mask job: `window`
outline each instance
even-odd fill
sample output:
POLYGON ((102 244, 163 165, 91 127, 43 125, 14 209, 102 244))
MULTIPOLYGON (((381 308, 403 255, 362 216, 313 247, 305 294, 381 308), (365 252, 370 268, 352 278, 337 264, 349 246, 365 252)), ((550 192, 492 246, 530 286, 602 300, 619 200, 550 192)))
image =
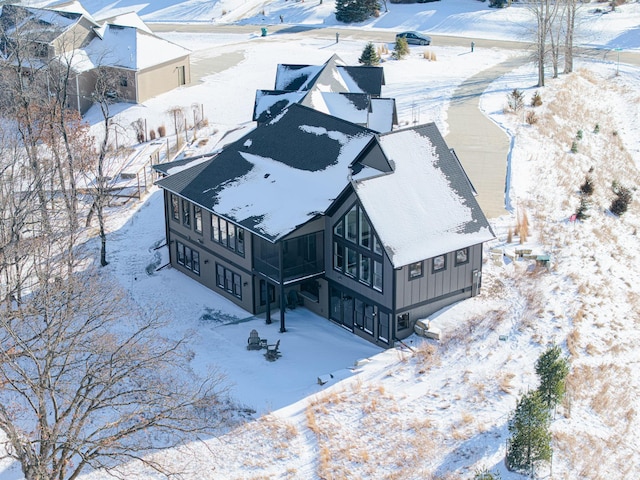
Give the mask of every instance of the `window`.
POLYGON ((379 291, 382 291, 383 280, 382 271, 382 263, 374 260, 373 265, 374 265, 373 278, 373 288, 379 291))
POLYGON ((216 242, 237 253, 242 256, 244 256, 245 250, 245 236, 244 229, 214 214, 211 214, 211 239, 216 242))
POLYGON ((397 324, 398 330, 404 330, 408 328, 409 328, 409 313, 405 313, 403 314, 398 316, 397 319, 397 324))
POLYGON ((128 87, 128 80, 126 76, 120 76, 119 83, 121 87, 128 87))
POLYGON ((179 66, 178 68, 177 66, 178 74, 178 86, 185 85, 186 83, 185 66, 179 66))
POLYGON ((177 258, 177 263, 187 269, 198 275, 200 274, 200 265, 199 252, 196 251, 180 242, 176 242, 177 258))
POLYGON ((183 225, 187 227, 190 227, 191 223, 190 212, 190 204, 187 200, 183 199, 182 202, 182 217, 183 225))
POLYGON ((344 247, 336 242, 334 242, 334 250, 333 265, 334 269, 342 272, 344 267, 344 247))
POLYGON ((180 242, 176 242, 177 254, 177 263, 184 266, 185 262, 185 249, 184 245, 180 242))
POLYGON ((200 274, 200 268, 199 253, 193 249, 192 254, 192 271, 198 275, 200 274))
POLYGON ((433 272, 441 271, 445 269, 446 267, 446 259, 445 255, 440 255, 433 258, 433 269, 432 267, 433 272))
POLYGON ((226 268, 218 264, 216 266, 216 285, 220 288, 242 300, 242 283, 241 276, 226 268))
POLYGON ((241 255, 244 255, 245 251, 244 244, 244 229, 237 227, 236 231, 237 247, 237 253, 241 255))
POLYGON ((348 211, 337 220, 333 227, 333 268, 338 271, 356 279, 361 283, 382 292, 383 281, 382 270, 382 261, 383 249, 360 205, 354 204, 348 211))
POLYGON ((385 343, 389 343, 390 334, 390 330, 389 315, 388 313, 378 311, 377 320, 378 318, 378 339, 385 343))
POLYGON ((359 278, 360 281, 368 285, 372 284, 371 283, 371 271, 370 266, 371 262, 371 258, 363 254, 359 254, 360 261, 359 278))
POLYGON ((201 207, 197 206, 194 205, 194 230, 198 233, 202 233, 202 211, 201 207))
POLYGON ((211 214, 211 240, 218 242, 219 236, 219 218, 215 214, 211 214))
POLYGON ((230 250, 235 251, 236 249, 236 229, 235 225, 231 223, 227 223, 227 233, 228 241, 227 245, 230 250))
POLYGON ((409 279, 411 280, 423 276, 423 262, 421 261, 409 265, 409 279))
POLYGON ((355 250, 347 247, 346 249, 347 257, 346 274, 355 278, 357 269, 357 254, 355 250))
POLYGON ((371 230, 370 225, 364 215, 362 211, 360 211, 359 220, 359 244, 363 247, 367 249, 371 249, 371 230))
POLYGON ((459 265, 467 263, 469 259, 468 258, 469 249, 467 248, 463 248, 465 249, 457 250, 455 253, 455 265, 459 265))
POLYGON ((227 248, 228 245, 227 228, 227 224, 226 220, 220 218, 219 225, 219 237, 218 241, 227 248))
POLYGON ((178 198, 175 194, 171 194, 170 196, 171 200, 171 216, 173 220, 178 221, 179 221, 179 202, 178 198))
POLYGON ((354 205, 351 210, 347 213, 345 217, 346 239, 350 241, 355 243, 357 238, 357 207, 354 205))

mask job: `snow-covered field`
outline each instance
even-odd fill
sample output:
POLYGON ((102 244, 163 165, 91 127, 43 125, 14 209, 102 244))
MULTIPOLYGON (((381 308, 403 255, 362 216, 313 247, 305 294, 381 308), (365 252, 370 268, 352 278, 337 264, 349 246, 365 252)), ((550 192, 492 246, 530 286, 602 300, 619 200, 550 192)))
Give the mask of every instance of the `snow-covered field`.
MULTIPOLYGON (((227 374, 235 399, 257 411, 257 419, 220 437, 160 455, 187 479, 282 478, 294 479, 469 478, 479 466, 500 472, 503 479, 521 478, 503 468, 506 423, 520 393, 537 386, 534 361, 549 344, 559 344, 570 359, 569 394, 551 427, 554 434, 553 477, 548 467, 538 473, 544 478, 640 478, 640 444, 638 355, 640 299, 639 216, 637 198, 621 219, 609 214, 612 181, 636 189, 640 156, 640 68, 617 63, 613 54, 606 61, 578 60, 574 74, 548 80, 545 88, 537 89, 535 65, 527 65, 497 80, 482 96, 481 109, 512 136, 510 199, 515 211, 491 222, 499 239, 487 246, 482 295, 445 309, 431 319, 445 334, 439 344, 412 336, 406 348, 383 351, 300 309, 287 315, 288 332, 279 335, 276 323, 268 326, 170 268, 147 276, 146 266, 166 264, 166 251, 154 249, 164 237, 161 193, 156 191, 111 218, 108 272, 118 279, 141 306, 153 306, 175 320, 175 335, 191 332, 195 367, 218 366, 227 374), (245 350, 246 339, 252 327, 271 340, 281 339, 282 359, 270 364, 258 353, 245 350), (589 173, 596 185, 587 221, 569 222, 579 203, 578 188, 589 173), (531 262, 509 258, 518 247, 551 254, 551 269, 535 269, 531 262), (505 111, 507 93, 516 88, 524 91, 527 107, 517 115, 505 111), (526 214, 530 234, 522 246, 518 235, 509 236, 526 214), (534 109, 527 104, 535 90, 542 95, 542 105, 534 109), (530 126, 524 121, 528 111, 534 111, 538 122, 530 126), (320 387, 316 377, 331 375, 329 382, 320 387), (576 140, 577 153, 569 151, 576 140)), ((364 45, 356 41, 327 42, 310 36, 200 35, 172 33, 165 36, 192 49, 195 62, 240 51, 242 60, 236 65, 194 84, 137 106, 123 105, 119 121, 124 127, 137 118, 147 118, 151 129, 170 122, 165 112, 174 105, 203 104, 210 132, 227 130, 250 119, 255 89, 272 87, 277 63, 324 63, 333 52, 354 65, 364 45)), ((432 46, 438 61, 428 62, 416 46, 409 60, 385 62, 385 96, 397 98, 401 122, 436 122, 445 134, 448 128, 447 107, 455 88, 467 78, 506 59, 515 52, 477 49, 472 57, 463 48, 432 46)), ((524 11, 518 7, 491 11, 484 2, 452 0, 418 5, 389 5, 390 12, 360 28, 416 29, 472 37, 522 39, 524 11)), ((239 21, 242 12, 265 10, 266 21, 259 15, 251 19, 259 25, 283 15, 286 22, 332 25, 333 2, 212 2, 164 0, 135 7, 147 21, 239 21)), ((611 48, 640 49, 640 3, 620 6, 614 14, 592 15, 583 35, 584 43, 611 48)), ((128 7, 135 3, 86 1, 89 12, 128 7)), ((125 467, 125 478, 157 478, 134 463, 125 467)), ((5 465, 0 480, 20 478, 18 465, 5 465)), ((85 478, 107 478, 100 471, 85 478)), ((602 4, 585 4, 585 11, 602 4)))

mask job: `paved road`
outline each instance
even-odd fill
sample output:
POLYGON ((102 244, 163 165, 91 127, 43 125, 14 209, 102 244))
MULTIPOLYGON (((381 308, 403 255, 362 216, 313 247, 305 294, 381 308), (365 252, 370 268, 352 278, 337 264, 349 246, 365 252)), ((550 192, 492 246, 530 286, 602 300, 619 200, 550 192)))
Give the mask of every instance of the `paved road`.
MULTIPOLYGON (((448 46, 469 46, 473 40, 476 48, 498 48, 521 51, 521 55, 478 73, 465 81, 454 91, 447 114, 449 130, 446 140, 449 146, 454 148, 478 193, 478 202, 487 216, 493 218, 505 214, 505 193, 507 182, 507 163, 511 145, 510 139, 503 130, 481 112, 479 106, 480 96, 496 79, 531 60, 530 43, 432 35, 433 44, 448 46)), ((297 34, 318 38, 335 39, 336 32, 343 39, 393 43, 395 34, 391 31, 344 29, 308 26, 270 25, 165 24, 153 24, 152 29, 157 32, 174 31, 231 34, 259 32, 261 27, 266 26, 270 36, 297 34)), ((236 51, 213 58, 196 59, 192 66, 192 81, 198 81, 202 76, 220 72, 236 64, 244 58, 241 41, 236 51)), ((640 64, 640 53, 618 52, 581 49, 580 55, 598 57, 615 63, 619 57, 621 63, 640 64)))

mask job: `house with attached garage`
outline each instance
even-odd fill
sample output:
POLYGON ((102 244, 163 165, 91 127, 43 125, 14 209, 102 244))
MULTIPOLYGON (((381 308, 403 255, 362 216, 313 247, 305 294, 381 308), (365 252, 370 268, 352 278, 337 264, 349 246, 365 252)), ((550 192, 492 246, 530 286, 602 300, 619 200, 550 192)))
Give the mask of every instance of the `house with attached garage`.
POLYGON ((64 92, 64 102, 67 108, 85 113, 92 104, 98 79, 107 79, 109 83, 108 95, 119 101, 139 103, 190 82, 190 51, 180 46, 156 36, 134 12, 107 18, 93 18, 78 1, 71 1, 48 8, 38 8, 12 4, 1 5, 0 23, 0 68, 12 70, 23 80, 28 79, 52 95, 59 95, 64 92), (55 88, 62 79, 66 82, 63 88, 55 88))
POLYGON ((494 237, 463 168, 433 123, 383 133, 292 101, 276 115, 209 157, 161 166, 165 177, 156 182, 164 191, 166 237, 172 266, 254 314, 264 314, 269 323, 273 312, 279 311, 280 331, 286 331, 286 309, 302 306, 378 345, 388 347, 412 334, 415 321, 455 302, 477 295, 480 291, 483 243, 494 237))

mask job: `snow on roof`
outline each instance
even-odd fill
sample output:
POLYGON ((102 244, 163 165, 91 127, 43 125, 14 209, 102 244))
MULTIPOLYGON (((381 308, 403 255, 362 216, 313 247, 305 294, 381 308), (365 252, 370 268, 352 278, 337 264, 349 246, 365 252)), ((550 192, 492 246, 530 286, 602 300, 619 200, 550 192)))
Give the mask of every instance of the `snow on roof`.
POLYGON ((290 105, 298 102, 304 97, 304 92, 294 91, 270 91, 258 90, 256 93, 256 97, 254 109, 254 120, 261 121, 265 121, 275 116, 290 105))
POLYGON ((279 64, 277 68, 275 86, 275 90, 307 90, 315 77, 324 66, 310 65, 287 65, 279 64))
POLYGON ((413 129, 389 133, 380 137, 380 143, 385 153, 396 165, 393 173, 354 182, 354 188, 393 264, 396 268, 460 248, 490 240, 494 237, 484 215, 478 218, 478 206, 470 192, 461 192, 459 186, 455 186, 450 175, 443 171, 443 159, 439 157, 430 138, 413 129))
POLYGON ((74 13, 79 14, 85 17, 93 23, 97 24, 93 16, 85 9, 81 3, 76 0, 72 0, 70 1, 52 5, 47 8, 51 10, 63 12, 74 13))
POLYGON ((151 34, 153 33, 152 31, 137 14, 136 12, 131 11, 113 16, 100 20, 107 24, 111 24, 115 25, 122 26, 134 27, 141 31, 151 34))
POLYGON ((378 132, 384 133, 389 132, 392 130, 395 118, 395 100, 388 98, 371 98, 371 111, 368 118, 368 127, 378 132))
POLYGON ((330 92, 322 92, 320 95, 323 100, 323 106, 327 109, 317 108, 319 110, 329 114, 357 124, 364 125, 368 125, 368 118, 370 102, 368 95, 353 95, 330 92))
POLYGON ((336 162, 321 171, 313 171, 296 168, 274 159, 247 152, 240 152, 241 157, 251 164, 251 169, 247 174, 225 185, 217 194, 218 202, 215 207, 215 211, 233 219, 260 218, 254 228, 272 239, 282 237, 326 210, 344 188, 348 181, 349 165, 364 147, 371 141, 372 134, 348 136, 341 132, 310 125, 301 125, 299 130, 310 135, 325 136, 340 144, 340 151, 336 162))
POLYGON ((116 66, 133 70, 142 70, 186 55, 190 52, 182 47, 131 26, 124 26, 109 24, 104 30, 102 38, 95 38, 86 48, 87 54, 95 65, 103 65, 116 66))

